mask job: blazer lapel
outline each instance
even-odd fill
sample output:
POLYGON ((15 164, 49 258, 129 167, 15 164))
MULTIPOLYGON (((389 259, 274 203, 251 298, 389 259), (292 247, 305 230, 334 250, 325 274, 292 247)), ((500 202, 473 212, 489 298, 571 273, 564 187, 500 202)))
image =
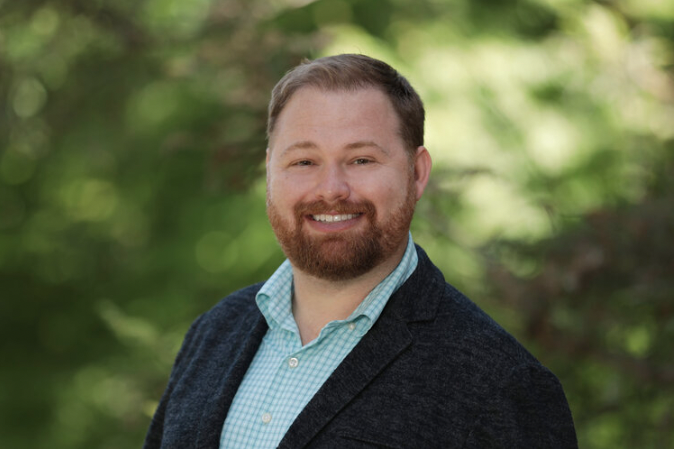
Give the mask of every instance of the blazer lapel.
POLYGON ((372 379, 408 347, 412 339, 405 323, 389 313, 383 313, 375 324, 359 343, 337 368, 298 416, 289 429, 278 447, 292 449, 303 447, 347 404, 370 383, 372 379))
MULTIPOLYGON (((247 319, 242 321, 239 334, 242 338, 238 342, 222 341, 221 345, 232 348, 242 348, 235 356, 236 360, 232 365, 225 359, 216 361, 221 367, 217 370, 222 373, 221 379, 204 405, 201 417, 200 431, 195 437, 194 448, 210 448, 217 449, 220 445, 220 437, 224 421, 236 393, 255 355, 268 328, 266 321, 256 308, 247 319), (231 369, 227 372, 226 367, 231 365, 231 369)), ((227 352, 214 351, 214 354, 226 354, 227 352)))

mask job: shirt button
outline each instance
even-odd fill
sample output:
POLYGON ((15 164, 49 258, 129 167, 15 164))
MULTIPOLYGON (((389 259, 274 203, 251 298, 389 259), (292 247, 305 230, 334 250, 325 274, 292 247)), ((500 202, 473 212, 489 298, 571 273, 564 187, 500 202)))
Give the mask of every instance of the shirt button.
POLYGON ((299 362, 299 361, 297 358, 293 357, 288 360, 288 364, 290 368, 295 368, 298 366, 299 362))
POLYGON ((272 415, 269 413, 263 413, 261 418, 263 423, 266 424, 268 424, 272 419, 272 415))
POLYGON ((354 329, 355 331, 356 325, 354 322, 352 322, 348 324, 348 326, 349 330, 353 331, 354 329))

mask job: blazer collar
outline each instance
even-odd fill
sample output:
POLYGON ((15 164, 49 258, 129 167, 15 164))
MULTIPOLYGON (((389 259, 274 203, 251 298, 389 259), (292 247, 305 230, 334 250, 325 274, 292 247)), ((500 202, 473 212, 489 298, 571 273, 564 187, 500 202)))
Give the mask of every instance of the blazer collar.
POLYGON ((434 265, 420 246, 416 245, 418 264, 416 269, 410 277, 392 296, 387 307, 390 313, 397 317, 400 321, 410 322, 431 320, 435 318, 437 310, 445 285, 445 279, 440 270, 434 265))

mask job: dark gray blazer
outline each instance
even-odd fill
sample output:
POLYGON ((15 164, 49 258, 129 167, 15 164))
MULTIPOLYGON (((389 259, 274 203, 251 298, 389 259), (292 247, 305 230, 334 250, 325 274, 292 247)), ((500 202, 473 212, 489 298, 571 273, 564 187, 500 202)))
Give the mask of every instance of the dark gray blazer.
MULTIPOLYGON (((577 448, 577 443, 571 414, 560 382, 513 338, 467 298, 446 282, 422 249, 418 247, 419 264, 414 273, 391 298, 377 322, 327 380, 289 428, 279 447, 291 449, 306 448, 577 448)), ((178 355, 165 392, 150 426, 144 448, 218 448, 222 426, 233 398, 267 330, 267 325, 253 299, 262 284, 256 284, 228 296, 193 323, 178 355)))

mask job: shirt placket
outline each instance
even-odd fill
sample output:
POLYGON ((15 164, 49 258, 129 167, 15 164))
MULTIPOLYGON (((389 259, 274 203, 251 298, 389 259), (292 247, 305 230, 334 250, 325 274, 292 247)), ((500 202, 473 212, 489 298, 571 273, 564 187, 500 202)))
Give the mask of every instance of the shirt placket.
MULTIPOLYGON (((273 341, 274 350, 276 354, 275 371, 269 384, 271 388, 267 390, 261 403, 256 417, 261 435, 268 435, 270 439, 288 426, 288 401, 286 395, 288 390, 287 386, 292 383, 289 378, 298 369, 301 356, 301 348, 297 344, 295 335, 287 329, 279 329, 279 333, 273 341)), ((264 445, 266 441, 260 441, 260 445, 264 445)))

